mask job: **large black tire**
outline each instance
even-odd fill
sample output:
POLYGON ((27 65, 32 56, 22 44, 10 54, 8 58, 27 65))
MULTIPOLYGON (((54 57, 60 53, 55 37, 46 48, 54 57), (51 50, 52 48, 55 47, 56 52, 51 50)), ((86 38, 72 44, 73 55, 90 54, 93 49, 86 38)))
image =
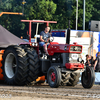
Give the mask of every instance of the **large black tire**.
POLYGON ((51 66, 48 71, 47 74, 47 80, 50 86, 50 87, 55 88, 59 87, 59 86, 61 83, 61 73, 60 68, 59 68, 56 66, 51 66))
POLYGON ((3 71, 4 78, 6 83, 10 85, 23 85, 27 84, 28 69, 28 65, 26 53, 22 47, 18 46, 11 46, 13 47, 8 47, 5 51, 3 56, 3 60, 2 62, 3 66, 1 67, 3 71))
POLYGON ((40 68, 38 54, 37 55, 36 50, 33 48, 25 48, 26 53, 27 51, 28 63, 29 63, 28 70, 28 75, 27 79, 29 83, 36 80, 38 77, 40 72, 40 68))
POLYGON ((69 86, 73 86, 77 85, 77 84, 79 81, 80 73, 71 73, 70 76, 71 76, 68 83, 65 85, 69 86))
POLYGON ((94 68, 92 67, 86 67, 86 69, 82 74, 81 78, 82 86, 85 88, 91 88, 93 86, 95 79, 95 75, 94 68))

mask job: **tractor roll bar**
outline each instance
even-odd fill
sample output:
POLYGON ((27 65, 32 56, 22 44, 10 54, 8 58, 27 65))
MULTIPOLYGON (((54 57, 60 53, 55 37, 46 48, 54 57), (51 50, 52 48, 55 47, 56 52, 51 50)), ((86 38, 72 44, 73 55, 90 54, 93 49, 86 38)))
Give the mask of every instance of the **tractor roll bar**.
POLYGON ((50 21, 38 20, 21 20, 21 22, 29 22, 29 42, 31 42, 31 25, 32 21, 34 23, 46 23, 46 26, 49 26, 49 23, 57 23, 57 21, 50 21))
POLYGON ((46 26, 49 26, 49 23, 57 23, 57 21, 50 21, 38 20, 20 20, 23 22, 28 22, 41 23, 46 23, 46 26))

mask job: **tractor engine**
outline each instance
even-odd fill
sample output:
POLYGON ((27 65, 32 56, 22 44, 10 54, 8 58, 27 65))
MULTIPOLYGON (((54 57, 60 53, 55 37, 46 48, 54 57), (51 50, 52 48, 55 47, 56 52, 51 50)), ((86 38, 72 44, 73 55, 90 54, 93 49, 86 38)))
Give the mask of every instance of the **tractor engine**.
POLYGON ((83 69, 84 67, 85 66, 81 63, 82 59, 81 56, 82 50, 82 46, 77 44, 78 43, 70 44, 72 45, 64 44, 51 44, 51 42, 48 48, 48 52, 50 56, 50 60, 52 64, 60 64, 60 66, 64 68, 65 66, 67 70, 68 69, 75 70, 78 69, 83 69))

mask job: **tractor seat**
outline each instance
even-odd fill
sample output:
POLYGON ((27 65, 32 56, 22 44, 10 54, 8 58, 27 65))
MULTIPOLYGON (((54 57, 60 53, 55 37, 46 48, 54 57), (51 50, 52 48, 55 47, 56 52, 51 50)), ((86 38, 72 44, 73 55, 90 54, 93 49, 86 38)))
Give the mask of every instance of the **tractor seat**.
POLYGON ((41 38, 37 37, 37 41, 39 44, 40 40, 40 39, 41 38))
MULTIPOLYGON (((44 47, 39 44, 39 50, 42 51, 40 52, 44 54, 45 52, 44 47)), ((40 39, 40 37, 37 37, 37 43, 41 42, 40 39)))

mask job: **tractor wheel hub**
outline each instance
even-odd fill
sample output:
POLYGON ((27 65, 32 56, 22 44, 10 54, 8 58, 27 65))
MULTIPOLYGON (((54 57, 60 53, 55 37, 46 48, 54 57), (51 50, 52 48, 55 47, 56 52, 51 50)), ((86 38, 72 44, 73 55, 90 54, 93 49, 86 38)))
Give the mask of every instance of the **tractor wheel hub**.
POLYGON ((53 71, 51 75, 51 80, 54 82, 56 78, 55 75, 55 73, 53 71))

